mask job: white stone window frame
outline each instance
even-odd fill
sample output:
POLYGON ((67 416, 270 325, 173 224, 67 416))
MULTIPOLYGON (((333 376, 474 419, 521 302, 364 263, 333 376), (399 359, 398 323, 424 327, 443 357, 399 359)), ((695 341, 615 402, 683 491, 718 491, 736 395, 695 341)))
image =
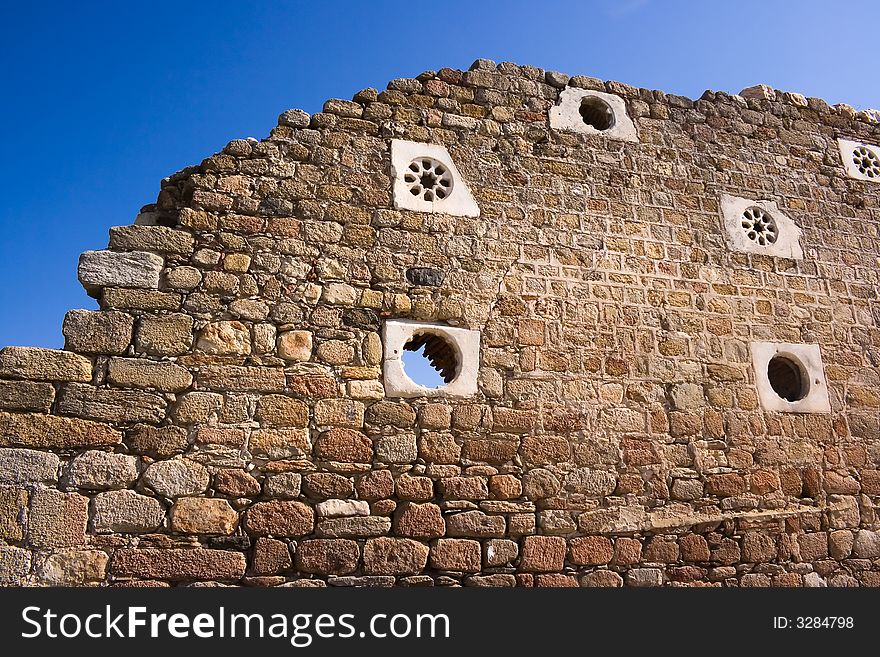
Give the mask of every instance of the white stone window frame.
POLYGON ((850 178, 876 183, 880 182, 880 176, 871 177, 861 172, 858 166, 853 159, 854 151, 859 148, 864 148, 871 152, 880 162, 880 146, 846 139, 838 138, 838 146, 844 167, 847 174, 850 178))
POLYGON ((800 243, 802 232, 799 226, 790 218, 782 212, 775 201, 748 199, 726 194, 721 194, 720 205, 725 236, 729 248, 733 251, 793 259, 803 260, 803 250, 800 243), (777 238, 773 244, 760 245, 749 238, 742 226, 743 213, 750 208, 759 208, 772 218, 777 228, 777 238))
POLYGON ((480 217, 480 210, 467 184, 461 175, 447 149, 441 145, 393 139, 391 143, 391 163, 393 182, 393 202, 396 209, 412 210, 420 212, 443 213, 456 216, 480 217), (430 159, 441 163, 452 176, 452 187, 450 192, 445 198, 429 201, 410 192, 410 186, 404 179, 411 164, 420 159, 430 159))
POLYGON ((794 413, 823 414, 831 412, 830 401, 819 344, 804 344, 761 342, 750 342, 750 349, 759 401, 763 410, 794 413), (784 357, 800 368, 802 382, 809 387, 804 397, 796 401, 788 401, 775 392, 769 380, 768 373, 768 365, 775 356, 784 357))
POLYGON ((476 394, 480 352, 480 331, 402 319, 400 320, 387 320, 383 327, 383 382, 387 397, 468 397, 476 394), (430 334, 439 336, 451 345, 456 352, 457 370, 453 380, 436 388, 431 388, 418 384, 406 374, 402 357, 405 345, 417 334, 430 334))
POLYGON ((639 142, 636 126, 628 114, 624 99, 616 95, 597 91, 568 87, 560 93, 558 104, 550 108, 549 113, 550 126, 554 129, 592 135, 599 135, 614 139, 631 142, 639 142), (606 130, 599 130, 585 122, 580 112, 582 101, 588 98, 595 98, 601 100, 610 107, 614 118, 614 124, 606 130))

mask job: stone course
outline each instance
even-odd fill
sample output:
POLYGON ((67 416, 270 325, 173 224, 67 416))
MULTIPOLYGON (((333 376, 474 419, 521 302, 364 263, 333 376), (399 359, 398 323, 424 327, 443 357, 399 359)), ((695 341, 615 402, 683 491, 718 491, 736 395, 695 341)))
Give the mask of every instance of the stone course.
POLYGON ((468 72, 444 68, 326 103, 322 112, 285 111, 265 139, 236 139, 202 162, 164 178, 156 202, 143 208, 136 225, 111 228, 108 249, 86 251, 79 260, 79 279, 99 309, 70 311, 63 321, 63 350, 11 346, 0 349, 0 584, 7 586, 232 584, 306 586, 880 586, 880 302, 880 186, 847 176, 837 139, 880 145, 877 115, 758 85, 737 94, 708 91, 696 100, 613 82, 479 59, 468 72), (384 326, 392 320, 478 332, 478 354, 456 368, 476 375, 475 392, 396 396, 384 377, 384 326), (750 350, 753 343, 818 345, 831 407, 811 414, 764 409, 750 350), (394 197, 391 140, 442 147, 480 211, 446 215, 440 202, 404 210, 394 197), (721 198, 751 199, 796 223, 802 259, 731 247, 726 237, 721 198), (610 96, 635 128, 624 135, 551 123, 551 109, 571 99, 610 96))

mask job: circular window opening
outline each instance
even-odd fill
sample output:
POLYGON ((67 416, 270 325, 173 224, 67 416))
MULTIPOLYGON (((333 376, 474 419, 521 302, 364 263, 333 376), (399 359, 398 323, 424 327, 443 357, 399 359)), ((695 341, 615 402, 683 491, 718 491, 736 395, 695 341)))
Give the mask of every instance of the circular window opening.
POLYGON ((809 391, 809 379, 805 374, 801 365, 796 361, 788 357, 776 355, 769 361, 767 371, 769 383, 778 396, 790 402, 798 401, 804 398, 809 391))
POLYGON ((872 178, 880 178, 880 158, 872 151, 864 146, 860 146, 853 150, 853 161, 862 175, 872 178))
POLYGON ((615 122, 614 112, 609 104, 603 100, 597 97, 584 97, 581 102, 579 111, 584 123, 600 131, 604 131, 609 129, 614 126, 615 122))
POLYGON ((404 346, 401 356, 406 375, 416 384, 430 388, 437 388, 454 380, 459 370, 459 361, 457 350, 447 339, 440 335, 425 333, 419 333, 412 336, 404 346))
POLYGON ((760 208, 756 207, 750 207, 743 212, 741 224, 743 230, 749 239, 762 246, 766 246, 775 243, 778 237, 778 228, 776 222, 767 212, 760 208))
POLYGON ((453 187, 453 179, 450 171, 444 164, 432 158, 417 158, 411 162, 404 174, 404 181, 412 195, 431 202, 445 199, 451 194, 453 187))

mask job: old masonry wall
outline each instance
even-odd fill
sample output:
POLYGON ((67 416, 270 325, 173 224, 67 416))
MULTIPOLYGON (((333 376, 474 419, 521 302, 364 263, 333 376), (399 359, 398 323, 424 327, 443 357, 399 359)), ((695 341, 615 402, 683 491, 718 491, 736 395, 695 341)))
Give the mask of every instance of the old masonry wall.
POLYGON ((760 86, 733 95, 708 91, 697 101, 617 83, 480 59, 466 72, 444 69, 357 93, 352 101, 329 100, 318 114, 287 110, 266 140, 233 140, 219 153, 162 181, 158 202, 141 210, 134 225, 111 228, 109 249, 82 254, 78 276, 101 310, 73 310, 64 320, 65 350, 7 347, 0 352, 0 581, 7 585, 198 585, 757 586, 880 586, 880 302, 880 125, 876 114, 760 86), (418 387, 399 364, 406 346, 424 345, 448 382, 436 390, 418 387))

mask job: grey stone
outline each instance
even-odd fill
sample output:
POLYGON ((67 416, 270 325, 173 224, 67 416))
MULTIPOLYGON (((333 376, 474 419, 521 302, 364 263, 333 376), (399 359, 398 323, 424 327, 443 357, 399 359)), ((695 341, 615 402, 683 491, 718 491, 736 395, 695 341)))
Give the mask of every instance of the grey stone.
POLYGON ((564 488, 569 491, 584 494, 590 496, 603 496, 611 494, 616 487, 616 477, 612 474, 608 472, 600 470, 592 470, 588 468, 578 468, 567 474, 564 483, 564 488))
POLYGON ((369 516, 370 512, 369 504, 365 501, 361 500, 351 500, 331 499, 317 504, 315 510, 318 517, 332 518, 337 517, 364 516, 369 516))
POLYGON ((13 484, 48 482, 57 482, 57 472, 61 461, 55 454, 51 453, 19 448, 0 449, 0 483, 13 484))
POLYGON ((264 484, 264 492, 265 496, 271 498, 292 499, 296 498, 300 495, 302 476, 298 473, 282 473, 277 475, 267 478, 264 484))
POLYGON ((95 450, 91 450, 79 455, 71 461, 67 471, 67 480, 69 484, 78 488, 93 490, 102 490, 127 487, 137 480, 137 459, 131 456, 95 450))
POLYGON ((416 460, 418 454, 417 449, 415 435, 402 433, 396 435, 380 437, 376 442, 376 456, 379 461, 386 463, 408 463, 416 460))
POLYGON ((691 383, 683 383, 673 386, 670 395, 673 408, 677 410, 693 409, 703 407, 705 404, 704 392, 702 386, 691 383))
POLYGON ((443 271, 437 269, 426 267, 413 267, 406 270, 406 278, 412 285, 421 286, 428 286, 437 287, 442 285, 445 275, 443 271))
POLYGON ((66 341, 65 347, 74 351, 90 354, 109 354, 116 355, 124 353, 130 344, 132 337, 134 320, 130 315, 116 311, 71 310, 65 315, 62 331, 66 341))
POLYGON ((653 587, 662 586, 663 582, 663 571, 658 568, 635 568, 626 572, 625 579, 627 586, 640 587, 653 587))
POLYGON ((165 508, 159 501, 154 498, 139 494, 131 490, 120 490, 101 493, 95 496, 92 501, 92 523, 95 531, 100 533, 117 532, 125 532, 138 533, 155 531, 162 523, 165 516, 165 508))
POLYGON ((188 495, 196 495, 204 492, 207 488, 209 481, 209 474, 207 469, 200 463, 184 458, 152 463, 144 473, 141 479, 142 483, 157 493, 167 498, 173 498, 188 495))
POLYGON ((853 556, 857 558, 870 559, 880 557, 880 533, 868 530, 859 530, 856 535, 853 545, 852 552, 853 556))
POLYGON ((0 585, 20 585, 25 577, 26 578, 30 570, 31 560, 31 555, 29 551, 15 547, 0 546, 0 585))
POLYGON ((159 279, 164 262, 160 256, 145 252, 116 252, 104 250, 100 251, 86 251, 80 255, 78 273, 79 280, 90 295, 94 295, 103 287, 158 289, 159 279))
POLYGON ((56 552, 46 557, 44 561, 38 566, 37 573, 40 579, 45 583, 52 586, 77 586, 92 582, 100 582, 104 579, 109 559, 105 552, 98 550, 68 550, 60 552, 56 552))

